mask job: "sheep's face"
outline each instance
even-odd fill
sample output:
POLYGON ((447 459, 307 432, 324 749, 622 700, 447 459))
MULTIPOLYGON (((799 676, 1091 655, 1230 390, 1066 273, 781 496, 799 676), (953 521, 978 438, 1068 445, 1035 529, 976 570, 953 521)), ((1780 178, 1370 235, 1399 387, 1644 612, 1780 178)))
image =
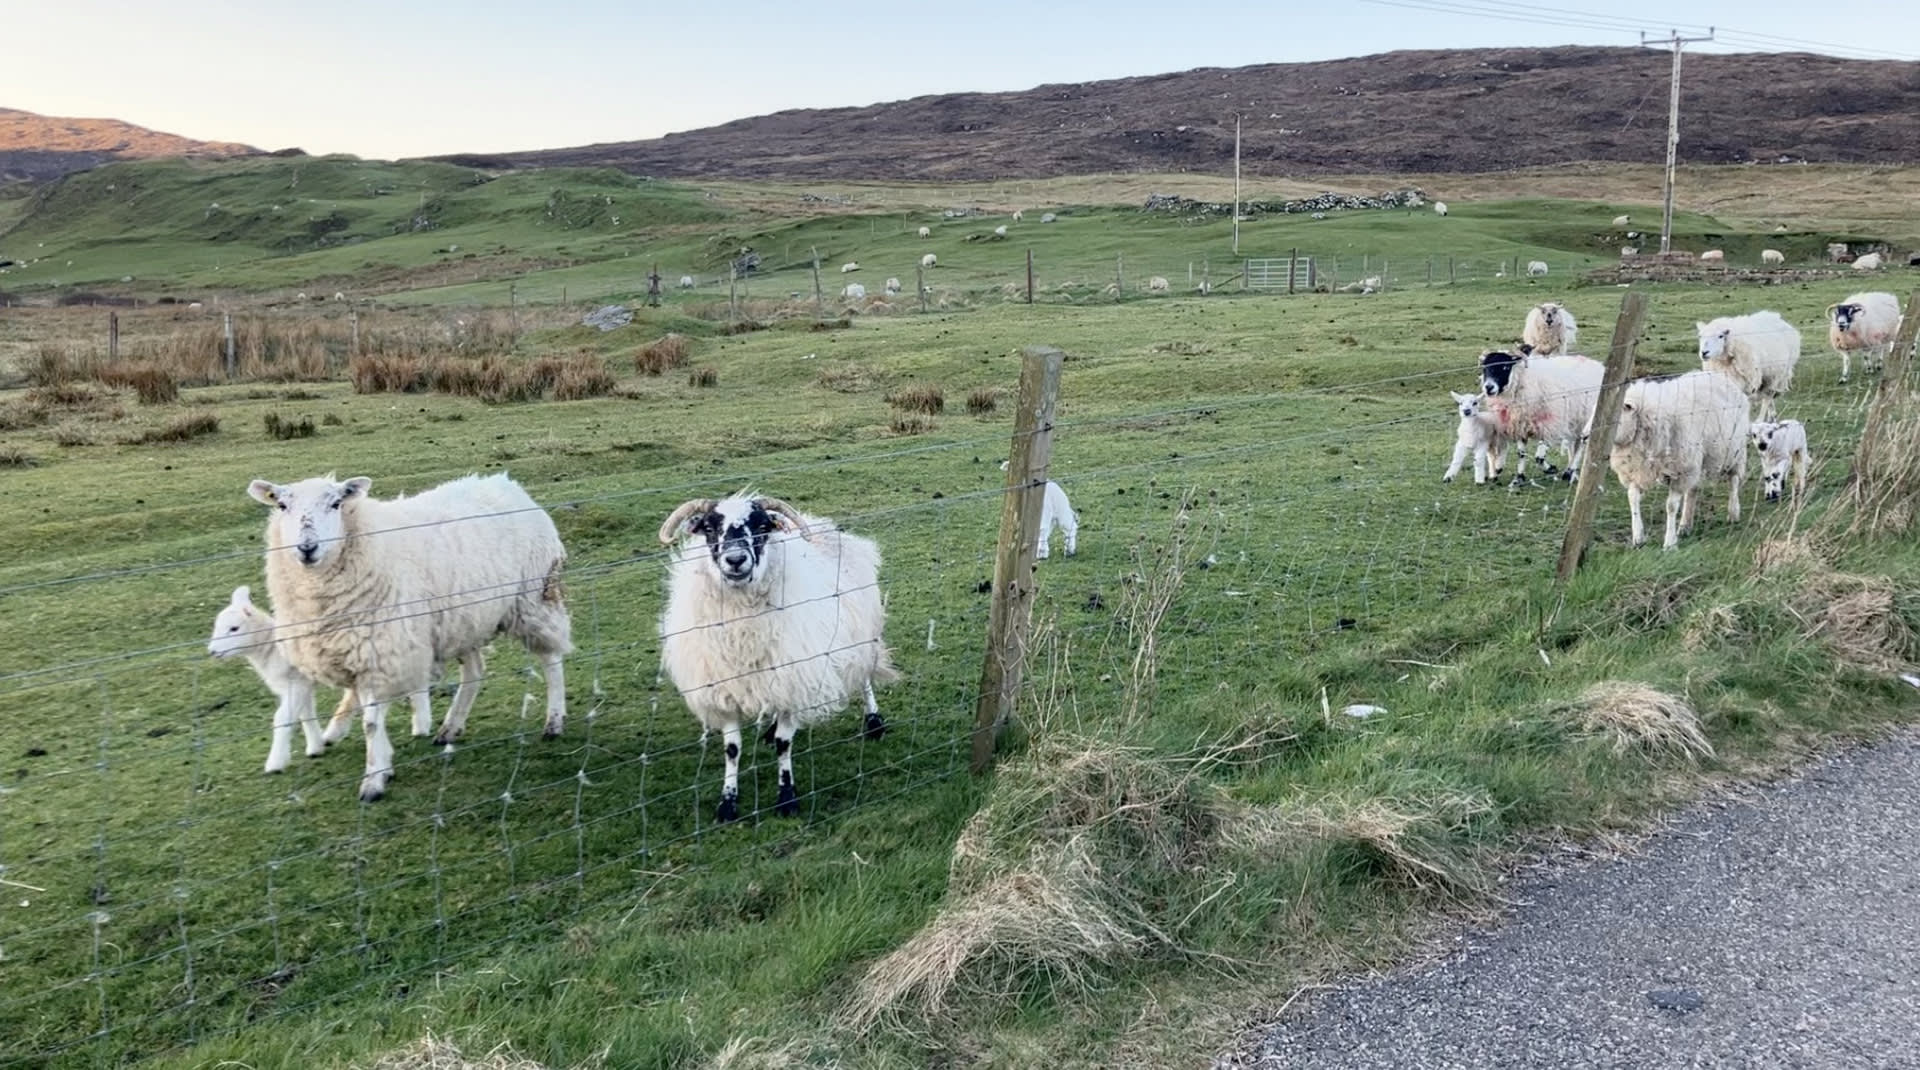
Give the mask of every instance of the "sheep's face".
POLYGON ((761 500, 735 497, 720 501, 710 510, 690 518, 687 524, 688 535, 705 540, 714 567, 723 581, 734 586, 746 586, 758 582, 765 574, 768 537, 785 526, 779 515, 768 510, 761 500))
POLYGON ((1467 394, 1449 391, 1451 396, 1455 402, 1459 416, 1463 419, 1473 418, 1479 410, 1483 395, 1475 394, 1467 394))
POLYGON ((1482 354, 1481 363, 1483 392, 1488 397, 1498 396, 1510 388, 1513 370, 1518 366, 1523 358, 1510 353, 1495 351, 1482 354))
POLYGON ((1700 357, 1703 363, 1710 362, 1726 354, 1731 332, 1730 327, 1709 333, 1703 323, 1697 326, 1700 332, 1700 357))
POLYGON ((208 654, 219 659, 243 653, 266 638, 262 633, 270 627, 267 617, 251 604, 249 589, 243 586, 234 590, 230 604, 223 608, 216 617, 208 646, 208 654))
POLYGON ((1563 312, 1562 307, 1552 303, 1547 303, 1539 306, 1543 324, 1549 331, 1559 329, 1563 312))
POLYGON ((1764 456, 1773 437, 1778 431, 1782 425, 1776 422, 1755 421, 1750 424, 1750 441, 1764 456))
POLYGON ((1849 332, 1852 328, 1853 322, 1864 310, 1864 306, 1859 304, 1839 304, 1834 307, 1832 312, 1834 325, 1837 330, 1843 333, 1849 332))
POLYGON ((347 502, 365 496, 370 486, 369 478, 359 476, 339 483, 328 477, 316 477, 289 485, 280 485, 257 479, 249 487, 250 496, 275 510, 270 524, 269 550, 284 549, 293 553, 302 566, 318 567, 336 558, 347 533, 342 511, 347 502))

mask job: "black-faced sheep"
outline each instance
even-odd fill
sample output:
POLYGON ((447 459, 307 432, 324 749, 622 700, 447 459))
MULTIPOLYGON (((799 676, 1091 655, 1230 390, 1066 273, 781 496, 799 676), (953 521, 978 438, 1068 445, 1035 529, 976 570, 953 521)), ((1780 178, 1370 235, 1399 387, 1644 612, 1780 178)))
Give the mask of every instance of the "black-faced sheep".
POLYGON ((1861 352, 1863 366, 1869 373, 1877 370, 1890 352, 1903 316, 1899 300, 1894 294, 1883 292, 1856 293, 1828 308, 1830 345, 1839 353, 1842 363, 1841 383, 1850 378, 1850 353, 1861 352))

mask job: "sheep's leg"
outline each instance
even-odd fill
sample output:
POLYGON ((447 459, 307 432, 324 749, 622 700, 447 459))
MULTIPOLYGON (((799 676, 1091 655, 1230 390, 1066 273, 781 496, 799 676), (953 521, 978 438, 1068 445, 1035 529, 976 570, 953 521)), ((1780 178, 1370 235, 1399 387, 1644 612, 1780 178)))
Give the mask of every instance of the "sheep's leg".
MULTIPOLYGON (((1844 384, 1848 382, 1850 377, 1850 358, 1847 349, 1838 350, 1842 366, 1839 382, 1844 384)), ((1871 360, 1870 351, 1863 353, 1863 369, 1867 368, 1871 360)))
POLYGON ((1077 517, 1070 512, 1064 519, 1062 525, 1065 552, 1066 556, 1075 556, 1077 552, 1077 517))
POLYGON ((1796 502, 1805 492, 1811 461, 1810 452, 1802 451, 1795 454, 1793 460, 1795 483, 1794 497, 1796 502))
POLYGON ((1662 548, 1666 550, 1676 548, 1679 540, 1680 514, 1688 497, 1687 493, 1670 487, 1664 504, 1665 526, 1662 548))
POLYGON ((544 671, 547 693, 547 710, 543 738, 552 739, 562 734, 566 713, 566 701, 564 675, 564 660, 561 654, 551 653, 544 656, 544 671))
MULTIPOLYGON (((1459 473, 1464 465, 1467 456, 1472 448, 1469 441, 1463 438, 1457 440, 1448 466, 1443 473, 1443 482, 1451 483, 1459 473)), ((1476 454, 1476 475, 1479 470, 1477 452, 1476 454)))
POLYGON ((1639 486, 1629 483, 1626 489, 1630 508, 1631 526, 1630 545, 1637 548, 1645 544, 1645 531, 1642 505, 1644 492, 1639 486))
POLYGON ((272 738, 269 755, 264 766, 264 772, 271 774, 283 771, 289 765, 295 714, 293 697, 290 691, 281 695, 274 714, 272 738))
POLYGON ((410 697, 411 717, 411 735, 416 738, 426 737, 433 733, 433 726, 431 710, 431 687, 413 692, 410 697))
POLYGON ((887 727, 880 713, 875 693, 869 680, 864 686, 864 694, 866 707, 864 737, 869 740, 879 740, 884 734, 887 727))
POLYGON ((1052 518, 1043 514, 1038 531, 1038 539, 1035 554, 1036 560, 1045 560, 1049 557, 1052 529, 1052 518))
POLYGON ((720 802, 716 812, 717 821, 730 822, 738 819, 739 777, 738 773, 741 750, 741 730, 736 722, 722 728, 724 756, 723 784, 720 802))
POLYGON ((393 773, 393 748, 387 734, 385 720, 389 703, 385 701, 367 701, 363 708, 363 726, 366 743, 366 765, 358 796, 362 802, 378 801, 383 797, 393 773))
POLYGON ((325 744, 332 744, 346 737, 350 730, 352 720, 358 709, 359 704, 353 688, 347 688, 343 692, 322 737, 325 744))
POLYGON ((1740 488, 1743 481, 1743 476, 1737 472, 1730 477, 1730 483, 1728 510, 1729 522, 1739 522, 1742 512, 1740 496, 1740 488))
POLYGON ((1550 449, 1550 444, 1547 440, 1543 439, 1538 442, 1536 453, 1536 460, 1542 473, 1546 475, 1555 475, 1559 470, 1549 461, 1550 449))
POLYGON ((306 756, 317 757, 324 753, 326 744, 317 715, 314 686, 310 683, 303 683, 297 686, 298 714, 306 743, 306 756))
POLYGON ((1679 518, 1680 530, 1682 534, 1690 534, 1693 529, 1695 513, 1698 500, 1698 487, 1687 490, 1680 498, 1680 511, 1679 518))
POLYGON ((460 681, 439 732, 434 738, 435 745, 444 745, 450 743, 461 735, 477 695, 477 691, 484 676, 485 663, 484 652, 477 648, 460 655, 460 681))
POLYGON ((799 812, 798 796, 794 780, 792 757, 792 743, 798 728, 795 719, 788 715, 776 716, 772 729, 778 772, 779 788, 775 812, 782 816, 797 816, 799 812))

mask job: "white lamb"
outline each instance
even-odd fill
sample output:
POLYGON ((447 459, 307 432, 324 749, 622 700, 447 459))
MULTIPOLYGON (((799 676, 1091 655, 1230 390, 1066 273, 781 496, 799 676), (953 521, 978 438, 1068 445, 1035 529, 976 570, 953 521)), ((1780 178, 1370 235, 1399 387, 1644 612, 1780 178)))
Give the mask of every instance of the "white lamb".
POLYGON ((1572 313, 1558 303, 1546 302, 1536 306, 1528 312, 1524 322, 1522 338, 1525 343, 1532 346, 1535 354, 1542 356, 1571 354, 1577 346, 1577 323, 1572 313))
POLYGON ((1774 311, 1764 310, 1745 315, 1719 318, 1697 325, 1703 369, 1725 374, 1759 405, 1758 420, 1772 420, 1775 410, 1775 399, 1790 390, 1801 347, 1801 334, 1774 311))
POLYGON ((1701 485, 1709 479, 1729 479, 1728 519, 1740 519, 1740 486, 1746 467, 1747 397, 1727 376, 1701 371, 1663 379, 1641 379, 1628 383, 1610 451, 1610 466, 1627 491, 1631 514, 1631 544, 1637 548, 1646 542, 1641 500, 1651 486, 1667 485, 1663 549, 1676 548, 1681 531, 1691 528, 1701 485))
POLYGON ((1705 263, 1719 263, 1724 262, 1724 251, 1719 249, 1710 249, 1699 254, 1698 261, 1705 263))
POLYGON ((918 228, 918 237, 924 239, 930 238, 932 233, 931 228, 923 225, 918 228))
POLYGON ((1433 204, 1433 211, 1438 215, 1444 217, 1448 214, 1448 205, 1443 201, 1435 201, 1433 204))
POLYGON ((1528 276, 1533 277, 1546 276, 1549 272, 1549 267, 1547 263, 1535 260, 1529 262, 1526 269, 1528 276))
POLYGON ((1020 222, 1024 218, 1022 210, 1014 210, 1011 214, 1011 219, 1015 222, 1020 222))
POLYGON ((1170 288, 1169 280, 1163 277, 1157 276, 1153 276, 1148 279, 1147 288, 1150 292, 1168 292, 1170 288))
POLYGON ((843 288, 842 297, 849 299, 864 299, 866 296, 866 291, 864 285, 859 283, 851 283, 843 288))
POLYGON ((1045 487, 1035 557, 1043 561, 1049 557, 1052 534, 1056 529, 1063 533, 1064 550, 1067 556, 1075 556, 1077 552, 1077 540, 1078 520, 1064 489, 1059 483, 1049 480, 1045 487))
POLYGON ((1761 264, 1775 266, 1784 264, 1785 256, 1782 251, 1770 248, 1761 250, 1761 264))
POLYGON ((1623 228, 1630 225, 1630 215, 1622 214, 1613 218, 1611 225, 1616 228, 1623 228))
POLYGON ((1786 476, 1790 469, 1794 479, 1793 497, 1796 501, 1804 494, 1811 460, 1805 426, 1796 419, 1774 422, 1755 422, 1750 425, 1750 437, 1762 460, 1762 483, 1767 501, 1779 501, 1786 476))
POLYGON ((1848 381, 1850 374, 1850 353, 1856 351, 1861 352, 1863 367, 1870 373, 1878 369, 1890 352, 1903 317, 1900 302, 1894 294, 1885 292, 1864 292, 1855 294, 1828 308, 1830 345, 1840 354, 1842 365, 1841 383, 1848 381))
MULTIPOLYGON (((233 590, 230 601, 216 616, 207 651, 218 659, 241 654, 280 701, 274 713, 272 741, 264 772, 279 773, 289 765, 294 724, 298 720, 306 738, 306 756, 316 757, 349 732, 352 717, 360 705, 351 688, 345 691, 324 732, 318 725, 313 683, 294 668, 281 644, 275 640, 275 618, 251 604, 249 587, 241 586, 233 590)), ((425 689, 412 694, 415 734, 422 737, 431 731, 430 694, 425 689)))
POLYGON ((924 269, 930 269, 936 266, 937 262, 937 254, 929 253, 923 255, 920 260, 920 266, 924 269))
POLYGON ((1859 271, 1880 270, 1884 264, 1884 260, 1881 254, 1877 252, 1872 252, 1857 257, 1852 264, 1853 270, 1859 271))
MULTIPOLYGON (((1604 370, 1600 363, 1579 355, 1542 356, 1491 351, 1481 356, 1482 388, 1488 400, 1484 407, 1491 415, 1502 438, 1523 445, 1512 482, 1517 485, 1527 480, 1525 443, 1532 440, 1561 445, 1567 455, 1566 480, 1576 477, 1580 461, 1579 445, 1596 404, 1604 370)), ((1542 460, 1542 469, 1550 475, 1554 469, 1542 460)))
POLYGON ((435 742, 450 742, 462 729, 480 683, 481 651, 498 634, 514 635, 542 662, 547 684, 546 736, 559 735, 565 719, 563 657, 573 649, 561 583, 566 556, 551 518, 506 474, 466 476, 408 498, 370 499, 368 478, 312 478, 288 486, 255 479, 248 493, 272 509, 266 531, 267 590, 280 617, 276 632, 294 669, 311 680, 354 690, 362 701, 368 755, 359 797, 367 802, 382 798, 395 768, 384 719, 388 704, 428 687, 446 662, 462 661, 461 682, 435 742))
POLYGON ((1504 450, 1504 442, 1499 433, 1497 416, 1485 407, 1485 395, 1450 392, 1460 416, 1453 455, 1443 477, 1443 482, 1452 482, 1460 472, 1469 456, 1473 459, 1475 485, 1484 485, 1490 476, 1497 477, 1500 467, 1500 455, 1504 450))
POLYGON ((689 275, 682 275, 679 280, 679 286, 683 289, 692 289, 695 285, 695 281, 693 277, 689 275))
POLYGON ((897 277, 889 277, 884 284, 884 291, 889 296, 893 296, 899 294, 902 289, 902 285, 900 281, 897 277))
POLYGON ((724 500, 690 500, 674 510, 659 529, 661 542, 674 548, 668 571, 668 601, 660 619, 661 665, 706 733, 719 729, 724 743, 723 785, 716 818, 727 822, 739 817, 738 771, 742 722, 771 721, 763 739, 776 747, 779 785, 776 812, 797 815, 800 803, 792 769, 792 741, 799 727, 819 722, 845 708, 854 695, 865 694, 865 738, 878 739, 885 729, 872 688, 899 678, 883 638, 884 604, 877 580, 881 554, 873 541, 841 531, 829 520, 802 514, 783 502, 742 492, 724 500))
POLYGON ((856 262, 848 262, 843 264, 840 268, 840 273, 848 273, 860 270, 860 265, 856 262))
POLYGON ((1003 238, 1007 236, 1009 228, 1005 225, 998 225, 993 231, 994 236, 1003 238))

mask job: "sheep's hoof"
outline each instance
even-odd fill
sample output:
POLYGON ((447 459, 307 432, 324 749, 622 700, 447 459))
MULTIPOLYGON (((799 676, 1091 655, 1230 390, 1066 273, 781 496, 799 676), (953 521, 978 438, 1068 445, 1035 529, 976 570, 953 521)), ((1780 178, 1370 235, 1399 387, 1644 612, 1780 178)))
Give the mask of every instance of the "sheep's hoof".
POLYGON ((281 773, 284 769, 284 765, 279 765, 269 764, 264 767, 263 772, 269 775, 281 773))
POLYGON ((432 744, 436 746, 444 746, 452 744, 457 737, 457 733, 451 734, 444 730, 432 737, 432 744))
POLYGON ((800 811, 797 792, 794 786, 790 783, 784 783, 780 787, 775 809, 777 814, 784 817, 797 817, 800 811))
POLYGON ((870 741, 876 741, 882 738, 888 729, 881 715, 877 713, 867 713, 865 719, 864 738, 870 741))
POLYGON ((1543 474, 1549 475, 1553 475, 1561 471, 1555 465, 1545 462, 1540 462, 1540 467, 1543 474))
POLYGON ((737 797, 733 795, 724 795, 716 811, 716 819, 720 822, 727 823, 737 821, 739 816, 737 801, 737 797))
POLYGON ((1450 483, 1454 481, 1454 477, 1450 476, 1443 476, 1442 483, 1450 483))
POLYGON ((364 803, 370 803, 379 801, 385 797, 385 783, 367 780, 363 780, 358 799, 364 803))
POLYGON ((559 737, 562 733, 562 729, 556 726, 549 726, 543 730, 542 740, 551 740, 559 737))

